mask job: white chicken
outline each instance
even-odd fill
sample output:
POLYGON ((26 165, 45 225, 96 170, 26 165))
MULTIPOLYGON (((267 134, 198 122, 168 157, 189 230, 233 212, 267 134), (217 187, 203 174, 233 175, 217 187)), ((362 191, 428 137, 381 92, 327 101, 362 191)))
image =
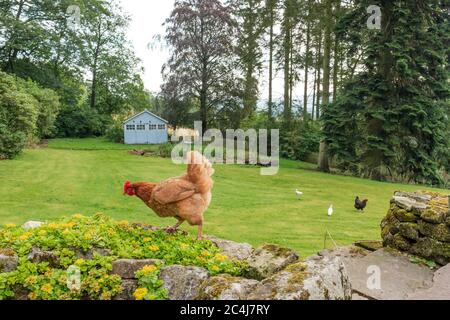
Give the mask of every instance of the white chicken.
POLYGON ((297 189, 295 192, 296 195, 299 200, 303 195, 303 192, 302 192, 297 189))
POLYGON ((334 205, 330 205, 329 209, 328 210, 328 216, 331 217, 332 217, 333 213, 334 213, 333 206, 334 205))

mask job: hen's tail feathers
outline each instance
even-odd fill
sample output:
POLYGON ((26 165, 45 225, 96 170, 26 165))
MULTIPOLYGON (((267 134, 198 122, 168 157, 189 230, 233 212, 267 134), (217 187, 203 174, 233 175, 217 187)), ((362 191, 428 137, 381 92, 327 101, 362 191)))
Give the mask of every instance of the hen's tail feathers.
POLYGON ((213 183, 211 177, 214 173, 211 162, 205 157, 197 151, 192 151, 188 153, 187 158, 188 165, 187 172, 190 181, 194 183, 197 187, 200 193, 204 193, 210 191, 212 187, 213 183))

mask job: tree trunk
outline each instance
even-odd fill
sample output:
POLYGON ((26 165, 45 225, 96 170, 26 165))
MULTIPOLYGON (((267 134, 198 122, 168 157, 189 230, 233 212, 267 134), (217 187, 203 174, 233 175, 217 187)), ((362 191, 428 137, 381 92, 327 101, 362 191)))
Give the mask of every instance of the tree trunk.
MULTIPOLYGON (((19 50, 14 46, 15 47, 9 49, 8 52, 7 57, 8 55, 8 60, 7 64, 8 68, 11 73, 14 73, 14 67, 15 61, 17 58, 19 50)), ((16 23, 18 23, 22 14, 25 0, 20 0, 18 10, 15 17, 16 23)), ((12 29, 11 36, 9 42, 15 43, 14 42, 16 35, 16 31, 15 27, 13 31, 12 29)))
POLYGON ((306 53, 305 70, 305 74, 304 95, 303 116, 304 121, 308 120, 307 119, 308 111, 308 81, 309 65, 310 45, 310 22, 308 21, 307 25, 306 46, 306 53))
MULTIPOLYGON (((332 17, 332 0, 325 0, 325 4, 326 8, 325 13, 325 27, 324 42, 323 75, 323 97, 322 106, 325 107, 329 104, 330 98, 330 66, 331 44, 331 25, 330 21, 332 17)), ((323 172, 330 172, 327 150, 327 145, 325 140, 322 140, 320 144, 319 157, 318 165, 318 169, 323 172)))
POLYGON ((270 13, 270 21, 269 42, 269 88, 268 109, 268 120, 270 125, 272 125, 273 117, 273 55, 274 47, 273 43, 274 31, 274 15, 273 8, 270 13))
POLYGON ((321 69, 322 39, 322 33, 320 29, 319 32, 318 44, 317 61, 317 72, 318 72, 317 77, 317 81, 316 102, 316 120, 318 120, 320 116, 320 108, 321 98, 320 100, 321 94, 321 69))
MULTIPOLYGON (((339 65, 340 55, 340 48, 338 40, 336 35, 335 34, 334 43, 334 50, 333 75, 333 102, 335 101, 337 97, 338 83, 339 65)), ((336 0, 336 10, 335 14, 336 18, 335 23, 336 23, 339 17, 340 13, 340 0, 336 0)))
POLYGON ((283 43, 284 59, 284 121, 289 128, 291 120, 290 97, 290 56, 291 58, 290 51, 291 51, 290 44, 291 32, 290 19, 287 7, 287 5, 284 12, 284 18, 283 22, 284 26, 284 39, 283 43))

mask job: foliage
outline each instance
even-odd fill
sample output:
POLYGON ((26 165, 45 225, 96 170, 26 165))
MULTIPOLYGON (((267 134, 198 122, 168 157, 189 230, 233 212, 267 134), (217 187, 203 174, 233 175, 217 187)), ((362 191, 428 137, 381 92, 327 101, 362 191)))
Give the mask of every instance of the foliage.
MULTIPOLYGON (((381 31, 368 30, 361 33, 362 18, 355 20, 345 17, 340 28, 347 31, 346 37, 351 38, 362 50, 365 69, 348 82, 343 91, 334 104, 324 109, 324 131, 329 147, 330 154, 335 157, 341 168, 375 179, 442 185, 443 181, 439 171, 450 155, 446 135, 446 126, 445 113, 449 106, 450 90, 448 80, 448 44, 449 13, 442 8, 442 1, 432 1, 428 4, 413 2, 394 1, 382 3, 383 22, 381 31)), ((348 17, 364 17, 364 10, 370 2, 362 1, 349 13, 348 17)))
POLYGON ((122 123, 116 121, 106 130, 105 134, 105 138, 110 141, 112 142, 119 143, 123 143, 124 141, 124 131, 122 123))
MULTIPOLYGON (((121 292, 121 279, 116 275, 110 274, 113 261, 118 258, 139 259, 162 259, 165 265, 192 265, 205 268, 213 275, 224 273, 239 275, 245 266, 221 254, 216 246, 211 241, 197 241, 193 238, 181 235, 169 235, 162 231, 151 231, 144 226, 131 224, 126 221, 115 221, 102 214, 97 214, 92 217, 77 215, 52 222, 30 231, 10 224, 0 228, 0 249, 12 249, 19 257, 19 265, 16 271, 0 274, 0 299, 12 298, 14 285, 23 286, 29 293, 28 298, 33 299, 55 300, 78 299, 86 298, 108 300, 121 292), (58 257, 58 266, 50 266, 48 262, 34 263, 27 260, 27 256, 33 247, 52 252, 58 257), (79 267, 81 275, 81 287, 70 290, 67 284, 67 269, 71 266, 79 267), (82 259, 79 255, 95 248, 110 249, 110 255, 104 256, 95 253, 92 260, 82 259)), ((139 284, 149 290, 149 298, 162 299, 166 297, 157 278, 157 269, 147 267, 137 273, 139 284)))
POLYGON ((318 152, 321 138, 320 126, 316 123, 310 122, 302 122, 294 125, 294 128, 289 131, 284 131, 282 136, 280 137, 281 149, 281 156, 289 159, 306 161, 309 155, 318 152))
POLYGON ((101 114, 96 110, 84 105, 80 107, 69 107, 61 111, 58 116, 56 123, 57 133, 58 137, 86 137, 99 136, 103 135, 111 122, 111 119, 107 116, 101 114))
POLYGON ((47 89, 43 89, 31 81, 25 81, 2 72, 0 72, 0 158, 12 158, 21 152, 26 145, 28 141, 35 137, 40 138, 50 135, 52 132, 54 121, 59 107, 58 96, 51 90, 47 89))

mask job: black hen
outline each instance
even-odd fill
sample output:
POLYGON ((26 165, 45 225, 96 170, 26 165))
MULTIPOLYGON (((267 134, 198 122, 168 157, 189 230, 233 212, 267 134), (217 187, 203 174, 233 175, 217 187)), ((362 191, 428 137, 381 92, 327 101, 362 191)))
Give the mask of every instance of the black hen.
POLYGON ((362 201, 361 201, 359 197, 356 197, 355 202, 355 208, 358 210, 364 211, 365 207, 366 208, 368 201, 367 199, 366 199, 362 201))

